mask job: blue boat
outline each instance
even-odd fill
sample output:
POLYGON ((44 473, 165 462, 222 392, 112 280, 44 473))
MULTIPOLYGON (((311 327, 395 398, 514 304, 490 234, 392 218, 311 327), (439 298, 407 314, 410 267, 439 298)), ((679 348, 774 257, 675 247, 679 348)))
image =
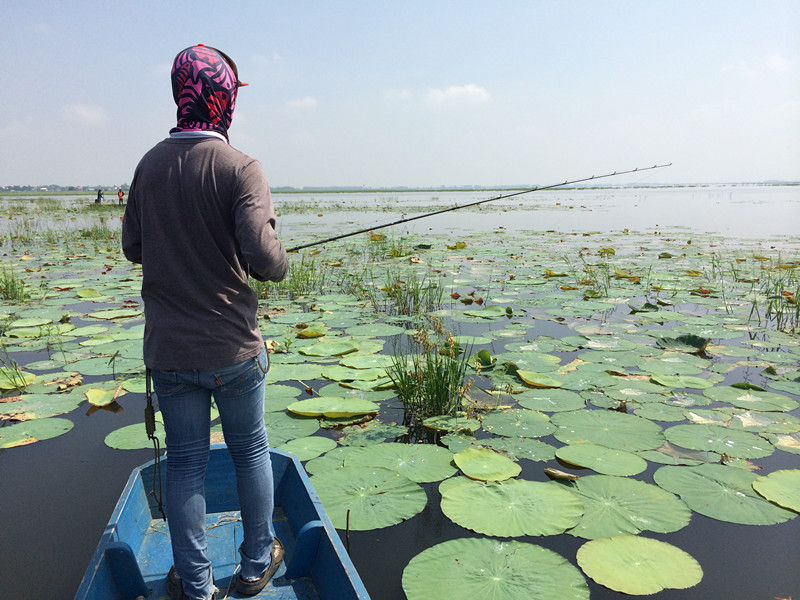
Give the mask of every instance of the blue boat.
MULTIPOLYGON (((270 448, 275 488, 275 508, 273 520, 276 535, 285 546, 285 559, 276 575, 263 591, 253 598, 270 599, 369 600, 369 596, 298 458, 288 453, 270 448)), ((76 594, 76 600, 166 600, 166 576, 173 562, 168 528, 150 491, 154 482, 155 460, 133 470, 76 594)), ((216 586, 222 591, 216 597, 238 598, 233 585, 227 597, 226 592, 236 569, 242 533, 232 459, 225 445, 214 445, 211 449, 205 484, 208 511, 206 517, 208 550, 212 563, 216 586)), ((168 456, 162 459, 163 466, 168 456)))

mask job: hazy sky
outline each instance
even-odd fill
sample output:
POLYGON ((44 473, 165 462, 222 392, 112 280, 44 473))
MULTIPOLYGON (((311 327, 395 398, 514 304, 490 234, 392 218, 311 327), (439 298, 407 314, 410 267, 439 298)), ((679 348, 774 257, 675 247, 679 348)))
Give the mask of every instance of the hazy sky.
POLYGON ((140 155, 165 136, 176 119, 168 72, 173 58, 183 48, 200 42, 223 49, 237 62, 241 79, 251 84, 240 92, 231 132, 232 145, 261 160, 272 186, 405 186, 543 184, 669 161, 675 166, 648 175, 651 182, 737 182, 800 179, 800 0, 763 2, 727 0, 679 1, 351 1, 100 1, 4 0, 1 13, 0 185, 114 185, 129 182, 140 155))

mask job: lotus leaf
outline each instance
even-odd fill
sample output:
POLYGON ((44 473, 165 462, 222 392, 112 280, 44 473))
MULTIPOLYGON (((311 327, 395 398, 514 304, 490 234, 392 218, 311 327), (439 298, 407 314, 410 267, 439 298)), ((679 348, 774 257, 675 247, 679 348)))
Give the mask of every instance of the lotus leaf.
POLYGON ((445 431, 452 432, 465 431, 474 432, 481 428, 481 422, 476 419, 468 418, 464 416, 435 416, 426 418, 423 422, 425 427, 439 431, 445 431))
POLYGON ((514 397, 521 406, 528 409, 549 412, 557 412, 572 411, 584 408, 587 402, 578 394, 571 391, 559 389, 535 389, 533 390, 526 390, 514 397))
POLYGON ((291 413, 281 412, 265 412, 265 422, 270 444, 273 446, 277 446, 287 442, 292 439, 304 437, 313 435, 319 428, 319 421, 315 418, 298 416, 291 413))
POLYGON ((580 521, 569 533, 577 537, 593 539, 621 534, 636 534, 644 530, 662 533, 676 531, 688 525, 691 515, 689 508, 676 496, 652 484, 624 477, 601 475, 590 475, 579 478, 574 484, 574 490, 584 503, 584 514, 580 521))
POLYGON ((774 449, 772 445, 758 435, 711 424, 695 424, 678 425, 668 428, 664 433, 667 440, 678 446, 695 450, 712 451, 734 458, 759 458, 767 456, 773 453, 774 449))
POLYGON ((366 324, 353 326, 345 330, 346 334, 351 336, 372 337, 385 337, 397 335, 404 333, 405 329, 399 326, 382 323, 375 323, 373 324, 366 324))
POLYGON ((90 388, 85 391, 84 395, 88 402, 94 406, 100 407, 109 405, 113 402, 120 396, 125 394, 126 392, 122 390, 122 385, 120 385, 110 390, 98 388, 90 388))
POLYGON ((298 351, 302 354, 309 356, 329 357, 336 356, 341 356, 359 350, 361 343, 351 338, 352 339, 332 340, 323 340, 302 348, 298 351))
POLYGON ((370 414, 377 414, 380 407, 375 403, 357 398, 352 398, 328 396, 319 397, 294 402, 288 406, 288 410, 293 413, 305 416, 323 416, 331 418, 349 417, 370 414))
POLYGON ((408 433, 408 429, 406 426, 380 423, 376 421, 372 421, 364 426, 356 426, 344 429, 344 437, 339 440, 339 443, 343 445, 357 447, 384 443, 387 439, 400 437, 408 433))
POLYGON ((500 436, 535 437, 540 437, 548 435, 554 431, 555 427, 550 421, 548 416, 540 412, 526 409, 513 409, 509 410, 497 410, 489 412, 483 417, 482 425, 485 430, 500 436))
POLYGON ((6 391, 7 390, 24 389, 35 381, 36 377, 34 374, 26 372, 12 366, 2 366, 0 369, 0 390, 6 391))
POLYGON ((463 477, 456 477, 443 481, 438 488, 442 497, 441 508, 445 515, 456 523, 475 532, 498 537, 557 535, 576 525, 583 513, 583 502, 570 490, 558 484, 519 480, 511 480, 486 484, 463 477))
POLYGON ((340 469, 319 472, 310 478, 313 485, 335 527, 344 530, 348 525, 348 512, 350 530, 368 530, 381 528, 396 524, 411 518, 423 510, 427 502, 427 496, 423 488, 396 472, 387 469, 364 467, 345 467, 340 469))
POLYGON ((313 475, 338 469, 344 468, 344 460, 347 454, 353 450, 353 447, 346 447, 338 446, 319 457, 309 460, 305 465, 305 469, 309 475, 313 475))
POLYGON ((561 460, 576 466, 591 469, 599 473, 607 475, 628 476, 640 473, 646 469, 647 463, 644 459, 630 452, 589 443, 566 445, 556 450, 556 456, 561 460))
MULTIPOLYGON (((153 446, 153 441, 149 439, 146 432, 144 423, 135 423, 110 432, 106 437, 104 441, 106 445, 112 448, 124 450, 132 450, 150 448, 153 446)), ((163 427, 156 427, 155 435, 159 440, 163 448, 165 442, 165 435, 163 427)))
POLYGON ((704 464, 696 466, 663 466, 654 473, 654 480, 661 487, 679 495, 693 511, 717 520, 748 525, 770 525, 784 522, 798 515, 792 512, 774 505, 761 497, 753 489, 752 484, 759 476, 745 470, 732 468, 717 464, 704 464))
POLYGON ((782 507, 792 510, 796 512, 800 512, 800 470, 796 469, 787 469, 775 471, 764 477, 759 477, 752 482, 752 486, 756 492, 766 499, 782 507))
POLYGON ((703 395, 715 401, 726 402, 736 407, 761 411, 787 412, 796 409, 800 404, 795 400, 785 395, 772 392, 767 392, 749 389, 742 389, 731 386, 716 386, 703 391, 703 395))
POLYGON ((521 467, 510 459, 490 449, 470 447, 456 453, 453 458, 456 464, 467 477, 483 481, 501 481, 518 476, 521 471, 521 467))
POLYGON ((712 339, 689 334, 685 334, 674 337, 668 337, 666 336, 657 338, 657 344, 662 348, 669 350, 690 353, 700 353, 704 351, 712 339))
POLYGON ((301 461, 307 461, 317 457, 335 448, 337 443, 330 438, 318 436, 311 436, 309 437, 297 438, 289 441, 277 447, 278 449, 292 453, 301 461))
POLYGON ((54 438, 70 431, 73 427, 73 422, 67 419, 54 417, 37 419, 0 427, 0 449, 16 447, 54 438))
POLYGON ((556 413, 551 418, 551 422, 558 427, 554 435, 560 441, 567 444, 592 443, 628 451, 638 451, 658 448, 664 441, 660 426, 644 418, 614 411, 594 410, 577 411, 556 413))
POLYGON ((475 600, 589 600, 589 590, 584 577, 569 561, 552 551, 532 544, 483 538, 479 539, 462 538, 444 542, 425 550, 410 560, 403 573, 402 586, 408 600, 427 600, 433 598, 461 598, 475 600))
POLYGON ((651 380, 666 387, 677 388, 708 389, 714 385, 713 381, 706 379, 689 375, 678 375, 652 374, 651 380))
POLYGON ((547 461, 555 458, 555 452, 556 448, 544 442, 528 438, 516 437, 502 437, 498 438, 481 439, 482 444, 496 450, 504 453, 513 460, 524 459, 535 461, 547 461))
POLYGON ((420 444, 384 443, 377 446, 363 447, 349 454, 345 461, 345 466, 362 467, 376 467, 385 468, 400 473, 412 481, 419 483, 439 481, 451 476, 457 471, 453 461, 453 453, 448 449, 432 445, 420 444))
POLYGON ((800 454, 800 433, 793 433, 789 434, 764 434, 767 439, 777 448, 784 451, 796 454, 800 454))
POLYGON ((488 306, 480 310, 470 310, 464 311, 464 314, 485 319, 494 319, 507 316, 507 308, 496 305, 488 306))
POLYGON ((561 380, 550 375, 531 371, 517 370, 517 376, 527 385, 536 388, 560 388, 563 384, 561 380))
POLYGON ((694 558, 684 551, 668 543, 652 539, 629 535, 619 535, 613 537, 593 540, 585 543, 577 552, 577 561, 584 573, 598 583, 616 591, 632 595, 650 595, 666 589, 684 589, 692 587, 700 582, 703 576, 702 568, 694 558))

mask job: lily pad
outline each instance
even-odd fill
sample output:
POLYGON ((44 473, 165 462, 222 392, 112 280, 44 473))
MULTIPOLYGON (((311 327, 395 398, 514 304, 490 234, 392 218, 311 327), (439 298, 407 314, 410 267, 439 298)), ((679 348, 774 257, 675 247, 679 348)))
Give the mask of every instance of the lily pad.
POLYGON ((583 503, 572 491, 558 484, 519 480, 512 480, 484 484, 465 477, 456 477, 443 481, 439 488, 442 497, 441 508, 445 515, 456 523, 475 532, 498 537, 507 537, 547 535, 557 535, 576 525, 583 513, 583 503))
POLYGON ((733 430, 719 425, 694 423, 678 425, 668 428, 664 433, 667 440, 675 445, 695 450, 712 451, 734 458, 761 458, 771 455, 774 451, 774 447, 767 441, 755 434, 737 430, 733 430))
POLYGON ((593 539, 621 534, 637 534, 644 530, 664 533, 676 531, 688 525, 691 517, 691 510, 677 496, 654 485, 631 478, 602 475, 590 475, 579 478, 574 484, 574 490, 584 503, 584 514, 579 523, 568 532, 577 537, 593 539))
POLYGON ((358 415, 377 414, 380 408, 377 404, 357 398, 351 398, 327 396, 322 396, 294 402, 288 406, 288 410, 293 413, 305 416, 323 416, 331 418, 350 417, 358 415))
POLYGON ((448 449, 432 445, 420 444, 384 443, 377 446, 363 447, 349 454, 345 460, 345 466, 362 467, 376 467, 385 468, 400 473, 412 481, 419 483, 439 481, 451 476, 457 471, 453 461, 453 453, 448 449))
POLYGON ((501 410, 491 411, 484 416, 482 422, 483 429, 497 435, 506 436, 529 437, 540 437, 548 435, 554 431, 555 427, 550 421, 548 416, 540 412, 526 409, 501 410))
POLYGON ((592 469, 598 473, 607 475, 628 476, 635 475, 647 469, 647 461, 631 452, 588 443, 563 446, 556 451, 556 456, 561 460, 580 467, 592 469))
POLYGON ((657 344, 662 348, 669 350, 690 353, 700 353, 704 351, 712 339, 690 334, 685 334, 675 337, 668 337, 666 336, 657 338, 657 344))
POLYGON ((589 590, 584 577, 569 561, 552 551, 536 545, 511 541, 500 541, 488 538, 474 539, 461 538, 444 542, 425 550, 413 558, 403 571, 402 586, 408 600, 428 600, 432 598, 468 598, 472 600, 530 600, 534 597, 538 600, 589 600, 589 590))
POLYGON ((470 447, 456 453, 453 459, 461 471, 469 478, 484 481, 501 481, 518 476, 521 471, 521 467, 510 459, 489 449, 470 447))
POLYGON ((662 445, 664 440, 660 426, 653 422, 634 415, 605 410, 583 410, 557 413, 551 417, 551 422, 558 427, 554 435, 558 440, 568 444, 589 443, 630 451, 637 451, 655 449, 662 445))
POLYGON ((73 427, 72 421, 62 418, 53 417, 49 418, 36 419, 2 427, 0 427, 0 448, 11 448, 26 445, 40 441, 54 438, 70 431, 73 427))
POLYGON ((686 552, 668 543, 643 537, 628 535, 621 535, 613 537, 593 540, 586 543, 578 549, 576 559, 582 570, 597 583, 616 591, 632 595, 650 595, 666 589, 684 589, 692 587, 702 581, 703 571, 698 562, 686 552))
POLYGON ((520 406, 533 410, 548 412, 560 412, 577 410, 585 407, 586 403, 585 399, 575 392, 561 389, 533 389, 523 391, 522 393, 514 396, 520 406))
POLYGON ((800 404, 795 400, 785 395, 772 392, 761 391, 750 389, 742 389, 731 386, 717 386, 704 390, 703 395, 715 401, 726 402, 736 407, 762 411, 773 411, 786 412, 796 409, 800 404))
POLYGON ((800 470, 796 469, 787 469, 775 471, 766 476, 755 479, 752 483, 754 490, 763 497, 773 503, 796 512, 800 512, 800 470))
POLYGON ((311 437, 296 438, 278 446, 278 450, 283 450, 294 454, 301 461, 307 461, 317 457, 335 448, 337 443, 330 438, 319 436, 309 436, 311 437))
POLYGON ((777 506, 764 499, 753 490, 752 484, 759 476, 745 470, 727 467, 719 464, 704 464, 696 466, 663 466, 654 473, 654 480, 661 487, 679 495, 690 508, 696 512, 717 520, 748 525, 770 525, 784 522, 797 516, 797 514, 777 506))
POLYGON ((364 467, 346 467, 316 474, 311 477, 311 481, 335 527, 344 530, 348 526, 348 513, 350 530, 369 530, 391 526, 411 518, 423 510, 427 502, 427 495, 422 487, 396 472, 387 469, 364 467))

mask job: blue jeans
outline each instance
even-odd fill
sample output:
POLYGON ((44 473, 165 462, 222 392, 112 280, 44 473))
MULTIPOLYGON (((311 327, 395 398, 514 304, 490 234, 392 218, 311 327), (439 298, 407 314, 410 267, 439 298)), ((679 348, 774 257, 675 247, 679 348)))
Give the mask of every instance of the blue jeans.
POLYGON ((234 463, 243 529, 243 541, 239 549, 241 560, 241 575, 248 578, 261 576, 269 565, 272 545, 273 479, 264 419, 265 372, 269 366, 265 350, 259 356, 228 367, 204 370, 152 371, 152 378, 165 428, 167 452, 165 508, 170 532, 175 570, 182 580, 184 592, 191 598, 202 599, 210 598, 214 590, 211 564, 206 555, 204 479, 209 455, 210 437, 210 410, 212 394, 220 415, 224 437, 234 463))

